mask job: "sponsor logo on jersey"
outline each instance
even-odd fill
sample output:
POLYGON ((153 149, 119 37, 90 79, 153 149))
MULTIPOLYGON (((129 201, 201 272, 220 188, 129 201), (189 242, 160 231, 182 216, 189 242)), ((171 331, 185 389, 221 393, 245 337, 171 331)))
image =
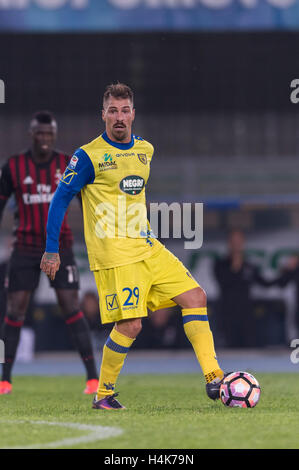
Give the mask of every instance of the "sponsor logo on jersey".
POLYGON ((77 164, 79 159, 78 158, 76 155, 73 155, 68 166, 69 166, 69 168, 73 169, 75 168, 77 164))
POLYGON ((106 154, 108 153, 104 154, 103 159, 105 162, 109 162, 107 161, 112 162, 113 160, 113 159, 111 155, 112 154, 106 154))
POLYGON ((124 193, 132 195, 136 195, 140 193, 143 189, 145 185, 145 182, 143 178, 139 176, 135 175, 129 175, 121 180, 120 183, 120 188, 124 193))
POLYGON ((34 181, 33 180, 31 176, 29 174, 28 177, 27 175, 23 181, 23 184, 33 184, 34 181))
POLYGON ((135 153, 133 152, 126 152, 124 153, 119 153, 115 155, 117 158, 122 157, 128 157, 135 156, 135 153))
POLYGON ((35 194, 23 193, 22 197, 25 204, 29 205, 33 204, 46 203, 50 203, 52 199, 54 194, 51 190, 51 185, 39 184, 37 186, 37 193, 35 194))
POLYGON ((147 158, 146 154, 138 154, 138 158, 142 164, 143 163, 145 166, 147 163, 147 158))
POLYGON ((99 167, 100 171, 103 171, 113 169, 117 169, 117 165, 112 156, 111 155, 106 153, 102 158, 102 162, 99 162, 99 167))

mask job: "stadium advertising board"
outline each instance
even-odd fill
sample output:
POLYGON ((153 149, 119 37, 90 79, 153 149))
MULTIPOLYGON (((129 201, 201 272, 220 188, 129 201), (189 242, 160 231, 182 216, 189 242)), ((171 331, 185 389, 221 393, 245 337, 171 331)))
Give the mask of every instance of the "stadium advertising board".
POLYGON ((26 31, 31 32, 46 31, 50 32, 59 31, 77 32, 84 31, 184 31, 209 30, 264 30, 283 29, 290 30, 299 28, 299 0, 100 0, 0 0, 0 31, 26 31))

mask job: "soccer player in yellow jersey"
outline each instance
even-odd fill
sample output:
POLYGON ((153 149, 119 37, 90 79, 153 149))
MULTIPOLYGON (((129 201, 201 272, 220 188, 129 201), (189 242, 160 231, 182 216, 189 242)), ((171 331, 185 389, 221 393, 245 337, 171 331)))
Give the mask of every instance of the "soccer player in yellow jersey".
POLYGON ((216 358, 212 333, 209 326, 205 292, 193 278, 183 264, 153 236, 146 215, 145 186, 147 182, 153 154, 153 146, 143 139, 132 134, 132 126, 135 116, 132 90, 126 85, 119 83, 107 86, 103 99, 102 118, 105 124, 105 132, 89 143, 81 147, 75 152, 68 165, 52 200, 48 216, 46 249, 41 262, 41 269, 53 280, 59 268, 59 233, 64 214, 72 197, 81 190, 85 238, 91 270, 94 274, 100 301, 101 322, 115 324, 104 346, 97 394, 93 402, 93 409, 118 409, 125 408, 116 400, 115 385, 128 351, 142 328, 142 318, 147 316, 148 308, 153 311, 178 304, 182 309, 182 321, 185 332, 192 345, 206 380, 206 392, 211 399, 219 398, 220 384, 224 376, 216 358))

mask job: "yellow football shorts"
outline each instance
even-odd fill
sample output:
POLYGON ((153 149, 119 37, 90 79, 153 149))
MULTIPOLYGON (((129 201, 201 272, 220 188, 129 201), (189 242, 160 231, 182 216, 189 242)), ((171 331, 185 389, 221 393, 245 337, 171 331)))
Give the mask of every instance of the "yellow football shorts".
POLYGON ((176 305, 171 299, 187 291, 200 286, 199 285, 180 260, 162 245, 162 247, 155 255, 142 261, 118 267, 94 271, 95 279, 99 295, 99 299, 101 318, 103 324, 126 319, 130 319, 142 317, 146 317, 148 313, 148 308, 153 311, 163 308, 167 308, 176 305))

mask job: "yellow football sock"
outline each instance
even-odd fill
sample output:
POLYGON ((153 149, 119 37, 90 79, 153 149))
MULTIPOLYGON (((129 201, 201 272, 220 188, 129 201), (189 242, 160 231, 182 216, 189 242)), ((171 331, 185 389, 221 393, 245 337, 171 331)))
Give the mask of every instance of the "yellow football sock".
POLYGON ((99 383, 97 394, 97 401, 108 395, 113 395, 116 381, 124 363, 124 361, 131 346, 135 339, 125 336, 113 328, 103 348, 102 360, 100 372, 99 383))
POLYGON ((208 383, 218 378, 222 379, 224 374, 219 365, 215 353, 213 336, 209 324, 207 313, 207 307, 202 308, 182 309, 182 312, 184 328, 185 333, 193 347, 195 353, 204 375, 207 383, 208 383))

